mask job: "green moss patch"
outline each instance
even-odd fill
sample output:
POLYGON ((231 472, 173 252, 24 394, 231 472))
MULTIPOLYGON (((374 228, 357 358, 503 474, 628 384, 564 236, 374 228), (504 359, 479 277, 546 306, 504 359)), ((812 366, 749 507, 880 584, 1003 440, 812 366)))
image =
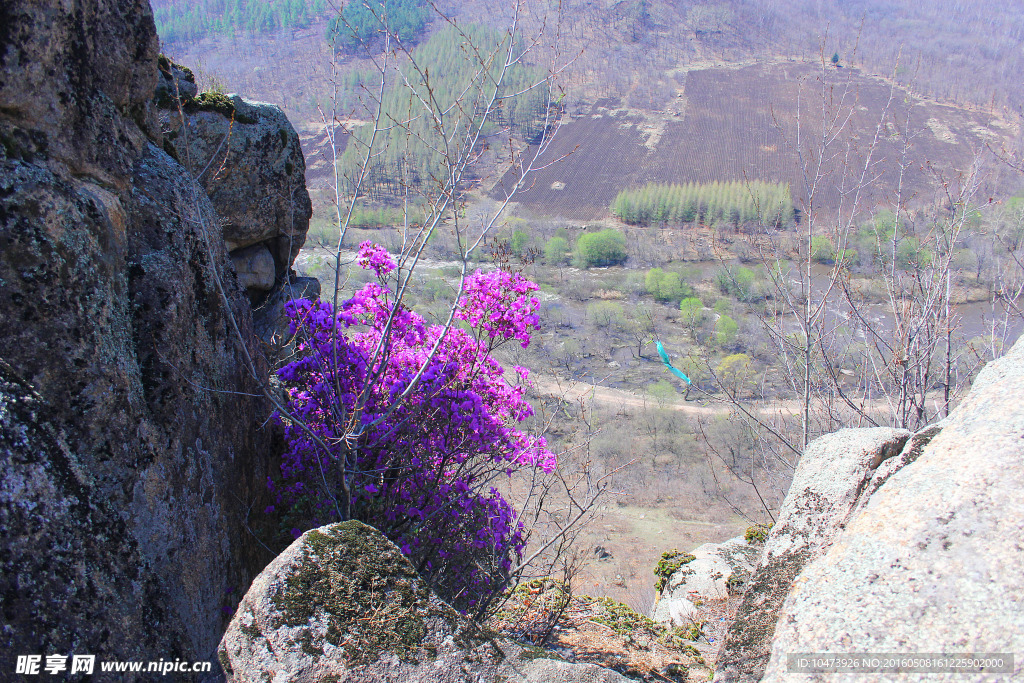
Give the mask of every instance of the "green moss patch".
POLYGON ((696 559, 694 555, 686 553, 674 549, 663 554, 653 572, 656 576, 655 587, 660 594, 668 583, 670 577, 682 566, 691 562, 696 559))
POLYGON ((518 659, 525 661, 532 661, 538 659, 550 659, 560 661, 565 661, 563 657, 557 653, 541 647, 526 645, 522 651, 518 654, 518 659))
POLYGON ((745 540, 750 544, 759 543, 763 543, 767 538, 774 524, 768 523, 770 524, 757 524, 747 528, 744 535, 745 540))
POLYGON ((241 124, 253 124, 257 122, 255 118, 238 113, 231 99, 223 93, 211 92, 204 92, 188 102, 185 110, 190 114, 201 111, 214 112, 220 114, 226 118, 232 119, 241 124))
POLYGON ((664 631, 664 627, 658 624, 648 617, 638 613, 626 604, 607 598, 590 598, 584 595, 583 600, 589 601, 596 612, 591 620, 609 627, 619 635, 628 636, 639 630, 647 630, 656 635, 664 631))

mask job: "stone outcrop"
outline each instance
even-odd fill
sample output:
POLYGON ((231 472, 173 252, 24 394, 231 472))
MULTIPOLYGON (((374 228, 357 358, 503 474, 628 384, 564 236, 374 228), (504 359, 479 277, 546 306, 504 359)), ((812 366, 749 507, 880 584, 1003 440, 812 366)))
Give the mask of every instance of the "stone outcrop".
MULTIPOLYGON (((161 73, 152 14, 145 1, 81 0, 53 3, 6 0, 0 9, 0 419, 3 425, 0 443, 0 594, 0 669, 11 673, 15 654, 79 653, 120 660, 212 659, 238 592, 270 558, 249 531, 249 509, 261 510, 271 447, 264 423, 270 411, 253 376, 264 375, 247 298, 236 281, 217 215, 202 186, 166 149, 154 98, 161 73)), ((281 167, 294 154, 274 128, 281 167)), ((276 114, 266 114, 267 125, 283 126, 276 114)))
POLYGON ((242 601, 220 645, 219 659, 229 681, 240 683, 274 681, 294 683, 330 680, 341 682, 444 683, 511 680, 540 683, 623 683, 627 680, 616 672, 588 664, 573 664, 558 660, 550 651, 531 649, 486 635, 430 591, 398 548, 375 530, 354 520, 306 532, 260 574, 242 601))
POLYGON ((759 681, 767 665, 779 612, 794 580, 807 564, 824 554, 862 502, 862 498, 883 463, 891 460, 906 461, 900 454, 911 435, 908 431, 883 428, 868 429, 844 429, 816 440, 808 445, 800 460, 791 486, 731 625, 717 661, 715 682, 759 681))
POLYGON ((724 599, 741 591, 756 566, 761 553, 761 544, 750 544, 741 536, 719 543, 706 543, 690 552, 694 559, 683 565, 671 575, 655 606, 652 617, 656 621, 671 626, 686 626, 692 623, 692 617, 698 610, 697 602, 724 599))
POLYGON ((207 193, 222 222, 223 235, 244 285, 255 300, 257 293, 270 291, 275 283, 286 280, 292 263, 304 243, 312 208, 305 181, 305 164, 298 136, 282 110, 276 105, 251 101, 234 94, 204 93, 196 96, 190 81, 191 74, 176 64, 165 62, 161 64, 161 85, 157 98, 165 150, 191 170, 207 193))
MULTIPOLYGON (((968 395, 928 443, 921 446, 913 463, 890 475, 823 556, 808 566, 795 581, 778 620, 765 681, 786 680, 787 653, 819 652, 1017 653, 1014 673, 980 675, 975 680, 1010 680, 1024 677, 1024 508, 1024 340, 1018 341, 1009 354, 984 368, 968 395)), ((923 680, 964 680, 964 673, 918 675, 923 680)), ((867 680, 862 674, 849 679, 867 680)))

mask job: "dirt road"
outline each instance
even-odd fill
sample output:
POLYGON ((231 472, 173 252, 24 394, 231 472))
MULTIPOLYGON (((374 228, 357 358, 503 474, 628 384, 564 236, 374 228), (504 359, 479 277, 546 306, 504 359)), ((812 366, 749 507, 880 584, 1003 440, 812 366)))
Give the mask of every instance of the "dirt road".
POLYGON ((604 405, 637 408, 648 406, 652 408, 662 407, 671 410, 693 415, 714 415, 727 414, 730 410, 728 405, 694 401, 684 401, 682 397, 660 403, 656 400, 631 391, 612 388, 606 386, 568 380, 548 375, 532 374, 531 378, 534 382, 534 390, 539 394, 559 397, 574 403, 582 399, 587 402, 596 402, 604 405))

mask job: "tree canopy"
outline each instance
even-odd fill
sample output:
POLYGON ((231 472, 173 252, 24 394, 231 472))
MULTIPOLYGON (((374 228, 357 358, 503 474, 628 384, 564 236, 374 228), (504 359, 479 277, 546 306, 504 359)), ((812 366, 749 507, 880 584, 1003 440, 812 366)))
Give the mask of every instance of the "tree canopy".
POLYGON ((351 51, 374 45, 385 31, 403 42, 416 40, 423 32, 428 20, 429 11, 425 0, 350 0, 341 13, 329 22, 327 30, 327 39, 332 45, 351 51))
POLYGON ((667 225, 699 222, 710 225, 722 222, 736 226, 756 222, 780 226, 792 223, 794 216, 793 204, 788 184, 757 181, 733 181, 727 182, 672 184, 649 184, 639 188, 619 192, 610 209, 624 222, 639 225, 667 225))
POLYGON ((159 35, 164 42, 196 41, 210 35, 221 35, 244 31, 256 33, 273 31, 285 28, 302 28, 310 25, 313 20, 326 14, 330 9, 330 4, 325 0, 196 0, 192 2, 154 7, 154 17, 159 35))

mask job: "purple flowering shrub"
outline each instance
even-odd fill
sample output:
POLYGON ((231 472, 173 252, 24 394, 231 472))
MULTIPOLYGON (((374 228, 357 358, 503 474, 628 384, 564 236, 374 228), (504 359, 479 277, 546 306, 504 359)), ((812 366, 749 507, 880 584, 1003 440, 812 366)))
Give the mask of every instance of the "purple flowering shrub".
POLYGON ((523 394, 528 371, 515 367, 516 381, 507 380, 504 368, 491 355, 496 346, 514 339, 526 347, 538 323, 536 285, 516 273, 498 271, 469 275, 454 315, 468 323, 472 331, 427 324, 421 316, 395 302, 387 277, 396 266, 385 249, 365 241, 359 250, 358 263, 375 272, 379 281, 366 284, 336 310, 326 301, 295 300, 287 305, 292 331, 299 335, 298 358, 277 372, 287 390, 289 411, 306 426, 285 420, 287 450, 274 491, 277 504, 301 527, 312 527, 349 516, 377 527, 400 547, 440 593, 465 610, 475 607, 505 585, 525 546, 524 529, 513 507, 494 486, 500 478, 530 467, 552 472, 556 460, 543 439, 530 436, 516 427, 533 413, 523 394))

